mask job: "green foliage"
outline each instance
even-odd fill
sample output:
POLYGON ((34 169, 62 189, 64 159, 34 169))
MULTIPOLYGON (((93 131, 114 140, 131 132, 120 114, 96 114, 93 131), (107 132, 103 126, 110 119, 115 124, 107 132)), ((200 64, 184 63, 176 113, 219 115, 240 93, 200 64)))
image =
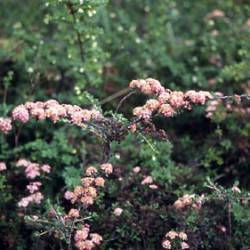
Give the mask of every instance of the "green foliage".
POLYGON ((144 144, 141 148, 139 155, 140 156, 142 161, 141 164, 144 167, 150 170, 153 177, 158 181, 164 183, 170 183, 175 179, 174 174, 177 174, 178 171, 174 170, 175 167, 170 157, 172 149, 172 146, 170 142, 158 142, 156 143, 145 141, 149 143, 144 143, 144 144))
POLYGON ((6 208, 3 206, 12 199, 12 194, 11 196, 10 190, 11 190, 9 185, 7 183, 6 176, 2 175, 0 175, 0 198, 2 202, 1 201, 0 208, 2 209, 6 208))
POLYGON ((81 174, 82 170, 74 167, 66 167, 62 175, 64 179, 66 185, 68 189, 72 189, 76 186, 81 184, 81 174))
MULTIPOLYGON (((96 108, 119 123, 127 125, 134 107, 143 103, 145 96, 133 94, 123 101, 128 83, 133 79, 151 77, 159 79, 165 87, 177 90, 198 89, 221 92, 226 95, 249 93, 250 80, 249 69, 250 64, 249 25, 250 7, 247 1, 229 0, 225 1, 139 0, 39 0, 33 1, 1 0, 0 8, 0 117, 9 115, 13 107, 26 101, 54 99, 88 108, 96 108), (222 12, 220 17, 210 17, 214 10, 222 12)), ((210 119, 205 117, 205 108, 196 108, 175 118, 163 120, 157 117, 153 122, 156 127, 166 132, 169 140, 161 140, 137 133, 130 133, 119 141, 111 142, 111 161, 114 166, 114 173, 106 182, 105 187, 98 192, 98 198, 88 211, 84 209, 85 222, 91 224, 91 228, 102 235, 104 240, 99 249, 160 249, 163 237, 169 230, 186 231, 189 238, 190 249, 245 249, 250 246, 249 213, 249 201, 250 175, 249 158, 250 146, 249 99, 239 104, 232 102, 221 102, 210 119), (181 196, 194 193, 206 196, 200 210, 189 208, 179 212, 172 205, 181 196), (159 188, 153 189, 140 183, 147 176, 152 176, 153 182, 159 188), (113 210, 119 206, 124 210, 120 217, 114 216, 113 210), (236 182, 242 193, 234 193, 231 188, 236 182), (136 174, 132 171, 135 166, 141 166, 140 172, 136 174), (233 109, 226 108, 229 103, 233 109), (205 181, 209 178, 214 181, 205 181)), ((41 215, 44 221, 52 208, 61 216, 69 210, 70 204, 62 198, 65 191, 80 184, 86 167, 93 164, 101 163, 105 151, 104 142, 80 129, 72 128, 69 123, 55 123, 31 121, 23 126, 18 122, 9 136, 0 134, 0 161, 7 163, 7 170, 0 173, 0 208, 1 212, 0 229, 0 244, 5 249, 28 249, 32 248, 43 249, 62 249, 57 240, 51 240, 53 233, 49 226, 44 227, 29 217, 24 225, 23 211, 17 208, 17 203, 25 194, 26 181, 15 164, 18 159, 23 158, 43 164, 47 163, 52 166, 52 171, 48 178, 43 179, 43 193, 47 203, 27 209, 27 213, 41 215), (38 238, 31 236, 35 228, 38 238)), ((54 217, 50 220, 54 226, 63 230, 63 224, 54 217)), ((69 242, 68 238, 61 241, 69 242)))

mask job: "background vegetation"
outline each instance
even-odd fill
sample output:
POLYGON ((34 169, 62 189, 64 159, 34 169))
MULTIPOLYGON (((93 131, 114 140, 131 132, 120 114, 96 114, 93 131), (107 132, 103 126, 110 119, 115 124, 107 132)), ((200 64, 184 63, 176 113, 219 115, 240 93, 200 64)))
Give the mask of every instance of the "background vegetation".
MULTIPOLYGON (((226 95, 250 93, 250 1, 238 0, 217 1, 213 0, 108 0, 61 0, 35 1, 1 0, 0 5, 0 115, 5 116, 18 104, 28 101, 53 99, 86 107, 98 106, 107 114, 117 116, 114 111, 122 97, 128 92, 127 85, 133 79, 152 77, 159 80, 167 88, 178 90, 198 89, 221 92, 226 95)), ((165 234, 170 230, 183 230, 188 234, 190 249, 250 249, 250 206, 249 202, 250 176, 250 144, 249 99, 230 111, 223 105, 219 105, 211 118, 206 117, 206 107, 198 107, 172 119, 155 118, 154 123, 157 128, 164 129, 168 136, 168 141, 159 141, 129 134, 120 144, 113 142, 111 160, 116 170, 95 204, 87 211, 92 229, 103 236, 104 241, 99 249, 159 249, 165 234), (181 212, 173 209, 173 203, 181 196, 193 193, 206 196, 206 202, 201 210, 187 209, 181 212), (154 190, 140 184, 144 176, 152 176, 159 189, 154 190), (123 213, 118 218, 112 214, 115 207, 122 207, 123 213), (242 194, 235 194, 231 186, 239 186, 242 194), (141 166, 141 172, 134 175, 132 169, 136 166, 141 166)), ((7 136, 0 134, 0 161, 6 162, 8 170, 0 173, 0 244, 3 249, 59 249, 58 240, 45 235, 37 237, 42 231, 24 222, 24 213, 47 214, 52 204, 60 210, 68 210, 68 205, 63 198, 64 191, 78 185, 82 172, 88 165, 100 163, 102 159, 103 145, 98 139, 86 132, 64 124, 54 125, 49 122, 34 122, 16 127, 16 131, 7 136), (43 182, 45 200, 41 206, 31 206, 25 211, 17 207, 17 203, 24 194, 25 179, 14 164, 20 157, 41 163, 49 163, 52 167, 52 173, 43 182)), ((145 99, 143 95, 136 95, 126 100, 119 110, 126 118, 131 118, 133 106, 142 104, 145 99)))

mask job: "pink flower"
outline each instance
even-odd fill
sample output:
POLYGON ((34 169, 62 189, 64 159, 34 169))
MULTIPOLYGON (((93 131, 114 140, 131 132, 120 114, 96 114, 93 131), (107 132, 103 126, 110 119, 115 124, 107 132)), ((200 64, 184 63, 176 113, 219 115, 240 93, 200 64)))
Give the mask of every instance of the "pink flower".
POLYGON ((195 104, 204 105, 207 99, 211 99, 212 97, 210 93, 206 91, 199 91, 199 92, 192 90, 185 92, 185 98, 187 98, 191 103, 195 104))
POLYGON ((185 242, 181 242, 181 249, 185 250, 183 249, 189 249, 189 245, 185 242))
POLYGON ((35 163, 31 163, 26 167, 25 171, 26 177, 32 179, 37 178, 35 177, 40 176, 40 173, 39 164, 35 163))
POLYGON ((97 191, 95 187, 89 187, 85 190, 85 194, 87 194, 94 198, 98 197, 97 196, 97 191))
POLYGON ((137 107, 133 109, 133 114, 139 118, 146 120, 149 120, 151 118, 152 112, 152 111, 144 106, 142 107, 137 107))
POLYGON ((23 105, 18 105, 12 112, 12 116, 13 120, 17 120, 23 123, 27 123, 29 119, 29 113, 25 106, 23 105))
POLYGON ((33 102, 26 102, 24 105, 27 110, 30 110, 36 106, 37 105, 33 102))
POLYGON ((141 87, 140 89, 142 93, 146 94, 147 95, 153 94, 150 84, 145 81, 145 82, 141 87))
POLYGON ((136 88, 141 89, 141 88, 145 83, 146 85, 146 81, 142 79, 138 79, 140 80, 132 80, 129 85, 130 88, 136 88))
POLYGON ((150 110, 151 111, 157 110, 159 108, 160 104, 158 100, 154 99, 149 99, 144 106, 145 108, 150 110))
POLYGON ((91 166, 87 168, 85 173, 86 173, 87 176, 91 176, 97 173, 98 172, 96 168, 91 166))
POLYGON ((180 235, 176 232, 172 230, 168 232, 165 236, 165 237, 169 237, 170 239, 174 239, 180 235))
POLYGON ((32 196, 34 203, 39 204, 40 204, 42 199, 44 198, 41 192, 36 192, 38 193, 34 193, 32 196))
POLYGON ((183 240, 187 240, 187 234, 184 232, 179 232, 179 238, 183 240))
POLYGON ((225 16, 225 13, 222 11, 218 9, 213 10, 212 12, 208 13, 206 17, 204 18, 207 20, 215 18, 221 18, 225 16))
POLYGON ((173 91, 171 94, 169 102, 170 104, 173 108, 178 108, 176 109, 183 107, 185 104, 184 97, 184 93, 180 91, 173 91))
POLYGON ((185 194, 184 196, 179 198, 175 201, 173 205, 175 209, 179 210, 180 208, 180 210, 185 208, 191 205, 192 205, 192 204, 194 200, 195 195, 193 195, 185 194))
POLYGON ((124 209, 117 207, 119 208, 115 208, 114 211, 114 215, 118 217, 122 214, 123 210, 124 209))
POLYGON ((33 106, 35 107, 30 110, 30 115, 33 117, 39 119, 37 120, 42 120, 46 119, 46 116, 44 108, 33 106))
POLYGON ((33 193, 39 190, 42 184, 41 182, 31 182, 26 188, 28 189, 30 193, 33 193))
POLYGON ((23 166, 21 167, 27 167, 30 163, 31 162, 25 159, 19 159, 16 164, 17 167, 23 166))
MULTIPOLYGON (((57 102, 59 101, 53 100, 49 100, 45 102, 27 102, 23 105, 20 105, 15 108, 12 113, 13 120, 18 120, 25 123, 29 120, 29 116, 36 118, 39 120, 43 120, 48 118, 55 123, 61 119, 67 119, 72 123, 76 125, 81 126, 83 123, 92 120, 100 121, 103 117, 100 111, 95 110, 91 110, 83 109, 77 105, 61 104, 57 102)), ((0 131, 7 133, 11 128, 11 120, 5 120, 1 117, 0 124, 0 131)))
POLYGON ((139 173, 141 170, 142 169, 138 166, 137 166, 133 168, 133 172, 135 173, 139 173))
POLYGON ((31 201, 31 198, 29 197, 25 197, 21 199, 18 203, 18 207, 24 207, 24 208, 28 206, 31 201))
POLYGON ((227 231, 225 226, 221 225, 219 225, 217 226, 220 231, 224 233, 227 231))
POLYGON ((21 207, 26 207, 31 203, 40 204, 42 199, 43 199, 43 195, 39 192, 35 192, 37 193, 34 193, 28 196, 21 199, 22 200, 18 202, 18 206, 21 207))
POLYGON ((141 184, 143 185, 152 184, 153 182, 153 178, 151 176, 147 176, 142 180, 141 184))
POLYGON ((132 124, 132 126, 131 124, 129 128, 132 133, 135 133, 137 129, 137 125, 136 124, 132 124))
POLYGON ((99 187, 104 187, 105 182, 104 178, 100 177, 97 177, 95 180, 95 185, 99 187))
POLYGON ((101 165, 101 169, 108 175, 112 173, 113 171, 113 166, 109 163, 105 163, 101 165))
POLYGON ((238 187, 235 185, 234 185, 231 190, 232 190, 233 193, 241 193, 241 190, 238 188, 240 187, 238 187))
POLYGON ((83 121, 87 122, 91 120, 92 112, 91 111, 86 109, 82 109, 81 111, 83 118, 82 116, 83 121))
MULTIPOLYGON (((73 124, 80 125, 82 124, 84 117, 84 115, 81 111, 81 110, 78 111, 71 114, 71 121, 73 124)), ((86 117, 86 113, 85 116, 85 121, 87 120, 86 117)), ((89 120, 90 118, 90 113, 89 115, 89 120)))
POLYGON ((158 97, 158 101, 162 104, 164 104, 168 102, 170 98, 170 93, 166 91, 162 92, 158 97))
POLYGON ((69 213, 68 214, 69 217, 72 218, 76 218, 80 216, 79 211, 76 209, 70 209, 69 213))
POLYGON ((45 113, 47 118, 51 119, 54 123, 63 118, 66 117, 67 113, 65 108, 61 105, 56 102, 58 101, 52 100, 51 101, 49 104, 49 100, 47 103, 45 113))
POLYGON ((64 195, 64 198, 67 200, 71 200, 74 196, 73 192, 67 191, 66 191, 64 195))
POLYGON ((4 162, 0 162, 0 171, 3 171, 7 169, 6 164, 4 162))
POLYGON ((31 217, 33 221, 36 221, 40 218, 36 215, 32 215, 31 217))
POLYGON ((86 240, 84 241, 80 241, 75 244, 76 248, 78 248, 80 250, 92 250, 95 246, 95 244, 90 240, 86 240))
POLYGON ((159 94, 163 92, 164 92, 165 89, 164 88, 158 80, 151 78, 147 78, 146 80, 146 84, 147 83, 149 84, 151 88, 151 92, 154 94, 159 94))
POLYGON ((45 164, 41 166, 41 170, 46 173, 50 173, 51 169, 51 166, 47 164, 45 164))
POLYGON ((149 185, 149 188, 154 190, 159 188, 158 187, 158 186, 154 184, 150 184, 152 185, 149 185))
POLYGON ((94 202, 94 200, 92 196, 85 196, 81 198, 81 203, 82 203, 86 206, 92 205, 94 202))
POLYGON ((140 89, 141 92, 147 95, 157 94, 155 95, 157 95, 164 91, 164 87, 162 87, 160 82, 158 80, 151 78, 147 78, 146 80, 142 79, 134 80, 130 82, 129 87, 132 88, 136 88, 140 89))
POLYGON ((47 100, 43 105, 45 108, 49 108, 50 107, 59 105, 58 101, 53 99, 49 99, 51 100, 47 100))
POLYGON ((171 249, 171 242, 168 240, 164 240, 162 243, 162 247, 165 249, 171 249))
POLYGON ((207 118, 211 118, 212 117, 214 112, 216 111, 221 102, 221 100, 212 100, 214 101, 209 102, 207 107, 206 110, 207 114, 206 115, 207 118))
POLYGON ((100 237, 100 235, 96 233, 94 233, 90 234, 90 236, 91 240, 94 244, 99 245, 103 239, 101 235, 100 237))
POLYGON ((83 226, 81 230, 77 230, 74 237, 75 241, 77 242, 86 240, 89 234, 89 224, 88 226, 87 224, 83 226))
POLYGON ((83 187, 90 187, 93 183, 95 180, 93 177, 84 177, 86 178, 82 178, 81 180, 83 187))
POLYGON ((72 106, 74 105, 63 104, 63 105, 66 109, 72 123, 77 125, 79 126, 83 124, 83 122, 87 122, 91 120, 100 120, 104 117, 103 116, 100 112, 96 110, 92 110, 82 109, 78 106, 76 105, 72 106))
POLYGON ((171 105, 167 104, 162 104, 159 109, 159 114, 160 112, 163 116, 168 117, 173 117, 175 113, 175 111, 172 107, 171 105))
POLYGON ((2 132, 6 134, 10 131, 12 130, 12 126, 11 119, 7 118, 4 118, 0 117, 0 132, 2 132))
POLYGON ((91 119, 94 120, 98 121, 102 119, 103 117, 103 115, 101 114, 102 113, 96 110, 91 110, 91 119))

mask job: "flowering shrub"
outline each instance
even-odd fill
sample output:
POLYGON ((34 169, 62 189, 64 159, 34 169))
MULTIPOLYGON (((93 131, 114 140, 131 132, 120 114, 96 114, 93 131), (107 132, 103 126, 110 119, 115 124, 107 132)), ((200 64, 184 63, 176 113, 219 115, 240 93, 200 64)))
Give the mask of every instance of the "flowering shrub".
MULTIPOLYGON (((134 108, 133 113, 136 117, 124 124, 111 118, 105 118, 100 111, 84 109, 76 105, 60 104, 55 100, 51 100, 44 102, 27 102, 16 107, 12 111, 11 118, 1 118, 0 131, 5 134, 11 131, 13 122, 18 121, 24 124, 28 122, 32 116, 39 121, 49 119, 54 123, 59 121, 63 121, 98 134, 102 130, 109 126, 113 129, 112 133, 101 135, 102 139, 106 139, 105 135, 113 137, 107 142, 109 147, 112 140, 121 140, 124 133, 132 132, 133 133, 137 132, 137 126, 141 126, 152 134, 152 125, 151 120, 153 115, 158 113, 168 118, 171 117, 182 109, 191 109, 192 105, 196 104, 203 105, 209 100, 213 100, 213 96, 210 92, 201 91, 197 92, 192 90, 185 93, 178 91, 173 91, 167 90, 155 79, 149 78, 145 80, 135 80, 130 83, 130 88, 137 88, 143 93, 147 95, 155 95, 158 99, 149 99, 144 106, 134 108), (9 127, 5 125, 8 120, 9 127), (132 131, 130 126, 135 126, 132 131)), ((81 179, 81 185, 75 186, 73 191, 66 191, 63 197, 72 204, 77 206, 77 208, 71 208, 67 214, 58 216, 56 211, 52 212, 57 220, 61 220, 60 230, 54 225, 50 231, 59 234, 58 238, 65 239, 70 249, 72 246, 71 240, 74 230, 75 247, 80 250, 90 250, 101 244, 103 237, 95 233, 89 234, 89 225, 79 223, 84 222, 84 218, 80 213, 82 208, 87 208, 93 204, 98 195, 97 188, 103 188, 105 184, 105 179, 100 174, 97 168, 93 166, 88 166, 85 171, 85 177, 81 179)), ((17 167, 24 167, 25 177, 32 180, 26 187, 29 193, 29 195, 22 198, 18 203, 18 207, 25 208, 31 204, 40 204, 44 197, 40 190, 42 183, 34 179, 44 173, 49 174, 51 170, 51 166, 47 164, 41 165, 21 158, 16 164, 17 167)), ((174 202, 173 207, 177 210, 183 210, 191 206, 196 209, 201 209, 204 198, 204 194, 196 199, 194 195, 185 195, 174 202)), ((186 241, 188 236, 182 232, 169 231, 166 235, 162 243, 162 247, 166 249, 172 249, 172 245, 179 245, 170 241, 176 238, 181 239, 180 245, 181 249, 189 249, 189 245, 186 241)), ((158 185, 156 184, 151 176, 144 176, 141 185, 148 185, 150 189, 154 190, 158 189, 158 185)), ((99 167, 105 177, 113 173, 113 166, 109 163, 104 163, 99 167)), ((116 207, 113 212, 116 217, 120 217, 123 212, 122 208, 116 207)), ((133 173, 138 174, 142 169, 138 166, 133 168, 133 173)), ((36 215, 29 220, 38 222, 40 218, 36 215)), ((5 163, 1 163, 3 171, 6 169, 5 163)), ((236 187, 233 187, 233 192, 239 192, 236 187)), ((214 98, 225 98, 222 94, 214 98)), ((109 159, 110 152, 103 158, 109 159)), ((240 96, 235 96, 237 101, 241 98, 240 96)), ((44 223, 44 219, 41 219, 40 223, 44 223)), ((153 132, 158 132, 155 127, 153 132)), ((231 96, 226 98, 233 98, 231 96)), ((249 97, 244 95, 243 97, 249 97)))
POLYGON ((250 247, 249 212, 249 93, 249 6, 244 1, 236 4, 234 0, 201 2, 173 0, 152 1, 82 0, 26 0, 24 5, 22 1, 8 0, 0 3, 0 184, 0 246, 4 249, 66 249, 70 250, 107 249, 242 249, 250 247), (134 80, 127 84, 132 79, 138 77, 142 79, 134 80))
POLYGON ((181 242, 180 243, 180 248, 183 249, 189 249, 189 247, 188 243, 185 242, 188 238, 186 233, 184 232, 180 232, 178 233, 174 231, 170 231, 165 235, 165 239, 162 243, 162 247, 165 249, 172 249, 173 240, 175 242, 176 242, 178 238, 181 242))
MULTIPOLYGON (((33 180, 40 175, 41 172, 46 173, 50 173, 51 168, 49 165, 45 164, 40 166, 39 164, 30 162, 25 159, 20 159, 16 164, 17 167, 24 167, 25 174, 26 178, 33 180)), ((40 181, 31 181, 26 187, 26 188, 30 194, 19 201, 18 204, 19 207, 26 207, 31 203, 40 204, 43 197, 42 193, 39 191, 42 184, 40 181)))

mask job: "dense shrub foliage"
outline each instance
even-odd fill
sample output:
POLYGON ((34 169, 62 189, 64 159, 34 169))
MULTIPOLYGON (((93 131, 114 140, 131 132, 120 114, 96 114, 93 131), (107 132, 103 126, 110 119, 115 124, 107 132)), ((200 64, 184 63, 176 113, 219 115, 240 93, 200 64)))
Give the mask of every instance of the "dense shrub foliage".
POLYGON ((250 84, 250 5, 248 1, 182 0, 39 0, 33 1, 1 0, 0 6, 0 246, 4 249, 77 249, 81 250, 96 249, 205 249, 248 249, 250 245, 250 139, 250 84))

